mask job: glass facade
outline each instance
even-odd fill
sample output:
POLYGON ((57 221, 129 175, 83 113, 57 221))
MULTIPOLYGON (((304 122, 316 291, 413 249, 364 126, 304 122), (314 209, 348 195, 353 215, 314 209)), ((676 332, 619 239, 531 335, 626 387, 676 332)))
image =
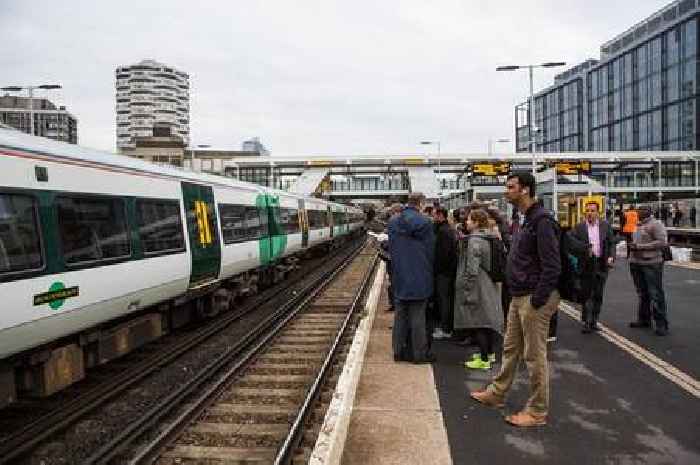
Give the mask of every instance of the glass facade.
MULTIPOLYGON (((639 151, 698 150, 698 122, 698 15, 668 25, 637 45, 607 56, 605 61, 563 83, 555 85, 535 97, 534 122, 541 130, 537 143, 537 152, 602 151, 639 151)), ((527 127, 523 128, 516 119, 516 146, 518 151, 527 151, 527 144, 521 141, 527 134, 527 127)))

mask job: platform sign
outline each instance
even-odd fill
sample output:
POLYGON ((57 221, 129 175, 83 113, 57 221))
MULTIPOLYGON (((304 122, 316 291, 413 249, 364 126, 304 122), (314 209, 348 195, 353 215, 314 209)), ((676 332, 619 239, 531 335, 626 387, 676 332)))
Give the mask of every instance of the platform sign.
POLYGON ((591 170, 591 165, 590 161, 580 160, 582 161, 576 161, 556 162, 555 166, 557 174, 568 175, 586 174, 590 174, 591 170))
POLYGON ((471 171, 473 175, 486 176, 502 176, 510 174, 511 164, 508 162, 499 162, 497 163, 475 163, 471 165, 471 171))

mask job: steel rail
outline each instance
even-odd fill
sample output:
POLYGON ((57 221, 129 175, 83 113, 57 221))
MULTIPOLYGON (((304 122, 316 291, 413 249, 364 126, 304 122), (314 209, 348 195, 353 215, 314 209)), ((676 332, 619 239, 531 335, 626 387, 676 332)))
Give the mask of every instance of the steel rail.
POLYGON ((137 455, 127 463, 132 464, 153 463, 162 449, 198 415, 202 412, 214 401, 236 373, 249 364, 253 357, 310 301, 342 271, 363 248, 363 242, 330 271, 324 272, 271 316, 256 326, 246 337, 217 358, 187 383, 164 398, 83 462, 83 465, 105 464, 116 458, 140 437, 168 415, 178 406, 200 389, 204 389, 195 399, 188 401, 185 409, 175 420, 160 428, 157 436, 138 451, 137 455), (212 385, 206 386, 221 370, 225 370, 212 385), (233 366, 225 368, 237 358, 241 358, 233 366))
MULTIPOLYGON (((0 465, 8 464, 34 450, 45 440, 69 426, 81 417, 122 393, 160 368, 170 363, 204 341, 257 309, 260 305, 267 304, 300 283, 300 281, 294 281, 282 289, 273 288, 265 290, 263 294, 255 297, 252 302, 246 304, 242 309, 195 330, 190 334, 186 335, 181 344, 169 349, 167 353, 158 355, 123 371, 115 377, 71 401, 49 415, 36 420, 0 443, 0 465)), ((318 276, 302 289, 302 293, 313 286, 318 281, 318 276)), ((323 275, 323 270, 313 275, 323 275)))
POLYGON ((296 417, 289 432, 277 453, 273 465, 287 465, 291 463, 294 451, 298 445, 302 437, 302 432, 304 423, 307 419, 325 381, 329 370, 336 357, 341 341, 345 334, 348 325, 355 312, 357 307, 366 291, 370 278, 374 274, 375 266, 379 255, 375 254, 368 269, 363 278, 358 291, 349 309, 334 341, 312 386, 307 394, 303 404, 296 417))

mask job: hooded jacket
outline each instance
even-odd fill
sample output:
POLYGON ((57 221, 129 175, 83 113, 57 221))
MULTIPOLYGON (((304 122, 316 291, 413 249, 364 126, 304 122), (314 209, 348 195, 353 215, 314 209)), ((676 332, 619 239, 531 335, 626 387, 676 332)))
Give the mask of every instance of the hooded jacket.
POLYGON ((389 244, 389 251, 391 259, 393 292, 396 299, 403 300, 420 300, 427 299, 433 294, 433 281, 435 242, 432 222, 414 208, 409 206, 403 210, 401 214, 391 219, 388 226, 389 244))

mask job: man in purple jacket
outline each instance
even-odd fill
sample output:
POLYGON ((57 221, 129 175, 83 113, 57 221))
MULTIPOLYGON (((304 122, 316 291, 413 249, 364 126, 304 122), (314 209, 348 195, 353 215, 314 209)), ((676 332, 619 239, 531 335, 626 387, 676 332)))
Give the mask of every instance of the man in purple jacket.
POLYGON ((546 425, 549 401, 549 381, 546 343, 550 319, 557 310, 560 298, 557 288, 561 267, 558 230, 549 212, 539 205, 535 198, 536 179, 528 172, 508 176, 505 197, 526 217, 521 229, 514 239, 508 257, 506 272, 506 282, 512 296, 508 317, 501 370, 486 389, 470 393, 471 397, 488 406, 499 408, 504 407, 504 399, 513 382, 521 357, 525 360, 529 374, 531 393, 525 408, 521 412, 504 417, 506 421, 514 426, 525 427, 546 425))

